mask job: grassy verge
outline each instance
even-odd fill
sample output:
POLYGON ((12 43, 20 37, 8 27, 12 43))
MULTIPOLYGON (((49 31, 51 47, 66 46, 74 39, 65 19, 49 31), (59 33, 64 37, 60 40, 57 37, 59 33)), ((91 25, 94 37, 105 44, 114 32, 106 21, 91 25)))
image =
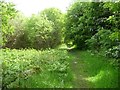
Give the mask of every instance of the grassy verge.
POLYGON ((76 54, 76 55, 80 56, 80 59, 78 59, 84 62, 84 68, 83 68, 85 72, 87 75, 87 77, 85 77, 85 81, 86 79, 87 81, 92 83, 94 86, 94 88, 114 88, 118 87, 118 70, 114 64, 115 59, 106 58, 102 56, 96 55, 98 54, 94 55, 93 56, 90 52, 84 51, 80 51, 82 52, 77 51, 76 54))

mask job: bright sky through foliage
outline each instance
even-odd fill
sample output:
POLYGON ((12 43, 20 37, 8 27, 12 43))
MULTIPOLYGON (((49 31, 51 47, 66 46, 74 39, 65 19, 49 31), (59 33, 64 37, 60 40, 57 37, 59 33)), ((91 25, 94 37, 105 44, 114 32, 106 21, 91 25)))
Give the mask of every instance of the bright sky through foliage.
POLYGON ((13 2, 16 6, 16 8, 22 12, 27 16, 29 16, 33 14, 35 14, 42 10, 46 8, 54 7, 58 8, 62 11, 65 12, 67 8, 70 4, 70 2, 73 0, 5 0, 8 1, 13 2))

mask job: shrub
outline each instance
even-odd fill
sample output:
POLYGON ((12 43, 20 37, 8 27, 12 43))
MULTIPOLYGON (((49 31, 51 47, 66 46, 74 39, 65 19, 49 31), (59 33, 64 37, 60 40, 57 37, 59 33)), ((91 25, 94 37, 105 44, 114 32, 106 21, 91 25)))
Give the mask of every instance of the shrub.
POLYGON ((26 26, 25 28, 28 40, 30 43, 29 47, 30 46, 32 48, 38 49, 45 48, 50 48, 54 47, 58 44, 57 42, 57 38, 54 37, 54 36, 56 32, 54 32, 54 28, 51 26, 55 23, 53 23, 45 18, 44 18, 37 16, 32 16, 27 22, 26 26), (55 43, 57 44, 54 44, 55 43))
POLYGON ((14 27, 14 33, 12 35, 8 35, 8 37, 7 41, 3 47, 12 48, 20 49, 21 48, 27 48, 29 44, 29 42, 27 36, 25 32, 25 24, 27 20, 27 19, 22 13, 18 12, 16 15, 16 17, 14 19, 10 20, 10 25, 14 27))
POLYGON ((113 43, 110 42, 112 42, 109 37, 110 36, 112 32, 109 30, 101 29, 103 30, 99 30, 98 33, 97 33, 91 37, 91 39, 86 40, 86 43, 89 47, 89 49, 96 50, 98 51, 103 48, 107 48, 111 47, 113 43))
MULTIPOLYGON (((3 88, 4 88, 9 86, 10 88, 13 82, 14 84, 13 86, 17 86, 13 88, 15 88, 20 86, 19 82, 17 83, 14 82, 16 82, 22 79, 25 80, 30 76, 36 73, 38 73, 44 76, 44 72, 50 73, 51 72, 56 73, 57 76, 57 73, 61 74, 64 76, 61 78, 65 78, 66 77, 65 74, 68 74, 69 66, 68 59, 69 61, 69 56, 67 55, 67 51, 57 50, 52 50, 38 51, 33 49, 29 50, 18 50, 12 49, 14 50, 6 49, 1 49, 0 52, 0 60, 4 60, 2 62, 2 76, 3 82, 2 84, 3 88)), ((58 80, 57 78, 56 80, 58 80)), ((41 82, 43 82, 42 80, 41 82)))
POLYGON ((120 47, 119 46, 120 39, 119 38, 119 32, 114 32, 110 30, 108 30, 102 29, 104 30, 99 30, 99 32, 95 34, 95 35, 91 37, 91 39, 86 40, 86 44, 90 47, 88 48, 91 49, 93 51, 97 51, 106 50, 104 51, 105 55, 104 56, 112 57, 117 58, 119 58, 120 51, 119 50, 120 47))
POLYGON ((107 57, 116 58, 116 59, 120 58, 120 45, 118 46, 114 46, 111 48, 110 48, 106 51, 106 55, 107 57))

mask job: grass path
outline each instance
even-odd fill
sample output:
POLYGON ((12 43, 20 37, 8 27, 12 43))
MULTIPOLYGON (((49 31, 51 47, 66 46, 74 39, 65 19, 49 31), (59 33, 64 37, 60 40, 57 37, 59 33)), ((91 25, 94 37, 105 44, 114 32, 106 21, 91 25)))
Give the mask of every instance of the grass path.
POLYGON ((76 51, 72 51, 71 53, 70 51, 70 55, 74 57, 73 58, 71 62, 70 63, 71 69, 73 73, 74 78, 73 85, 74 88, 92 88, 93 85, 91 85, 93 84, 84 79, 89 75, 87 75, 85 67, 85 63, 84 60, 80 59, 80 53, 76 51))
POLYGON ((108 61, 108 58, 107 58, 97 55, 92 56, 91 53, 84 51, 71 50, 69 53, 69 54, 72 58, 70 62, 70 66, 73 74, 73 88, 114 88, 118 87, 118 73, 117 69, 114 68, 112 64, 112 62, 110 65, 109 61, 114 61, 114 59, 112 59, 108 61))

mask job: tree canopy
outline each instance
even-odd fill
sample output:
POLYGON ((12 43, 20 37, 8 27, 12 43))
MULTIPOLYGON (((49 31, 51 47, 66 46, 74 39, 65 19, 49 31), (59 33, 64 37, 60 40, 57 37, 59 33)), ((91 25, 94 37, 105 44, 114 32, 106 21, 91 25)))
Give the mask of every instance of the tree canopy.
POLYGON ((0 14, 2 16, 0 16, 2 24, 1 27, 1 32, 0 32, 2 35, 2 39, 0 40, 1 42, 1 44, 3 44, 7 41, 8 35, 12 34, 14 31, 13 25, 12 27, 9 22, 9 21, 15 17, 17 11, 16 11, 14 7, 15 5, 13 3, 2 1, 0 1, 0 9, 1 7, 0 14))

